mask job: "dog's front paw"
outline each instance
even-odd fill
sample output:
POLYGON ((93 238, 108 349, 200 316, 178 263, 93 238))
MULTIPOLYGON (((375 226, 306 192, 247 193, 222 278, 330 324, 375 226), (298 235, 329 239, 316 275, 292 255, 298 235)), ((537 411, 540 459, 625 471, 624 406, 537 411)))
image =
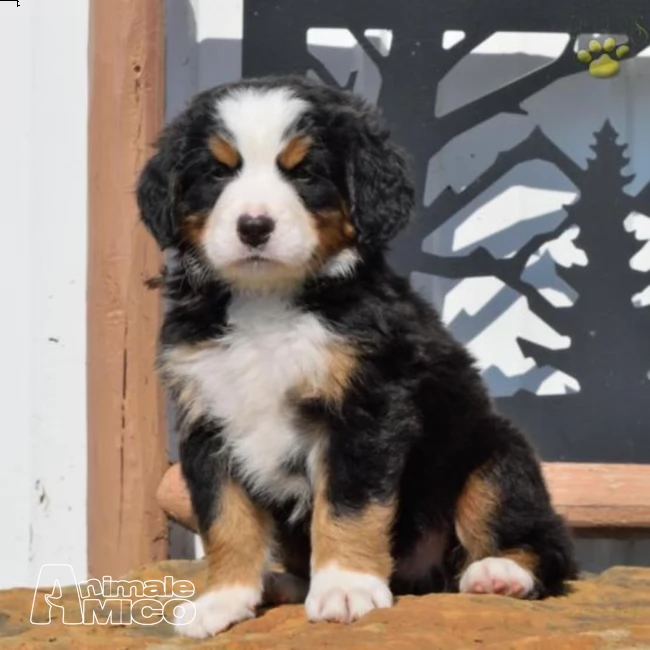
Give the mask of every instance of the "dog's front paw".
POLYGON ((249 587, 234 586, 217 589, 203 594, 189 605, 184 605, 184 612, 174 619, 175 630, 179 635, 195 638, 206 638, 225 630, 237 622, 254 617, 256 608, 260 601, 260 590, 249 587))
POLYGON ((392 593, 384 580, 374 575, 340 569, 334 564, 318 571, 312 576, 310 589, 305 604, 306 611, 310 621, 333 621, 348 623, 357 619, 376 608, 389 608, 393 602, 392 593))
POLYGON ((534 589, 534 579, 531 573, 509 558, 488 557, 470 564, 460 579, 459 590, 464 593, 485 594, 497 594, 520 598, 524 598, 530 595, 534 589))

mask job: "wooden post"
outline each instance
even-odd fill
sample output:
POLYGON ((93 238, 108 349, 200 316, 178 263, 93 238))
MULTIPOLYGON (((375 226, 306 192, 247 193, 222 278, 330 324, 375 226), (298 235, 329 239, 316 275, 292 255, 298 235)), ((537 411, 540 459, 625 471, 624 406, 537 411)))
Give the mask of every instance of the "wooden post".
POLYGON ((164 98, 164 17, 162 0, 91 0, 90 32, 89 207, 87 346, 88 352, 88 552, 90 577, 118 576, 144 563, 167 558, 167 527, 165 515, 156 502, 155 493, 168 464, 166 429, 162 395, 157 383, 154 364, 161 306, 159 293, 145 288, 144 281, 158 272, 161 258, 153 240, 139 222, 134 192, 137 176, 150 152, 149 147, 163 122, 164 98))

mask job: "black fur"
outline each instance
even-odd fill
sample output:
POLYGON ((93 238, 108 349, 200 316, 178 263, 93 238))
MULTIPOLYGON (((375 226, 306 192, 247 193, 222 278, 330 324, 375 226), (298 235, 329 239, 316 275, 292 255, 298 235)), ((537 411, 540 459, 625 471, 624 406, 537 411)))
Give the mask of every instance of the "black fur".
POLYGON ((203 533, 208 530, 216 515, 220 480, 227 472, 224 462, 222 441, 220 435, 221 428, 218 422, 205 418, 194 424, 191 429, 183 439, 180 446, 181 468, 186 481, 191 488, 191 497, 194 511, 200 529, 203 533))
MULTIPOLYGON (((297 78, 244 81, 239 86, 273 87, 286 84, 312 105, 299 124, 317 143, 304 164, 287 174, 306 204, 315 210, 333 205, 342 198, 349 203, 361 260, 353 276, 333 278, 318 276, 308 278, 295 298, 296 307, 316 315, 358 351, 359 369, 339 408, 312 400, 297 405, 297 417, 322 424, 328 432, 329 498, 340 516, 360 511, 371 502, 384 502, 398 494, 399 506, 393 532, 393 556, 398 559, 408 554, 425 531, 438 530, 448 538, 446 562, 410 585, 394 580, 395 591, 416 593, 445 587, 452 590, 465 555, 454 530, 455 506, 469 476, 478 471, 498 494, 498 506, 489 523, 498 550, 529 550, 539 559, 537 596, 562 593, 565 581, 577 575, 570 540, 562 519, 553 511, 535 454, 520 432, 496 412, 469 354, 451 337, 432 308, 386 265, 383 252, 388 243, 407 222, 413 207, 413 193, 403 156, 391 142, 381 120, 359 99, 297 78)), ((232 86, 204 92, 160 136, 157 152, 144 169, 137 192, 142 218, 162 247, 178 250, 180 265, 164 279, 170 305, 161 334, 162 347, 215 339, 228 331, 227 312, 232 290, 208 272, 196 273, 206 265, 192 244, 182 238, 183 217, 210 209, 234 172, 217 164, 204 143, 219 126, 212 109, 216 98, 232 86)), ((219 476, 228 470, 214 459, 220 447, 220 423, 202 418, 187 431, 181 449, 182 465, 201 528, 205 531, 214 518, 219 476)), ((285 518, 292 504, 277 504, 258 492, 251 496, 274 513, 280 535, 297 572, 306 572, 309 558, 308 514, 290 525, 285 518)), ((287 474, 307 472, 301 459, 286 465, 287 474)))

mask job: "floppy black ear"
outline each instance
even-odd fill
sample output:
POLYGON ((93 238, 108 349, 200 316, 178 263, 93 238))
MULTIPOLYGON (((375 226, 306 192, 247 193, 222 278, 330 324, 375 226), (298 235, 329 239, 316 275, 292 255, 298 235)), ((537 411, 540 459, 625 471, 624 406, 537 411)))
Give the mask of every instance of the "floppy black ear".
POLYGON ((361 246, 372 248, 381 248, 394 238, 398 232, 408 224, 414 207, 414 191, 405 158, 396 145, 390 141, 389 132, 376 115, 369 111, 357 118, 357 127, 351 141, 348 165, 348 180, 351 208, 351 220, 357 232, 357 238, 361 246))
POLYGON ((175 217, 174 192, 174 168, 173 157, 162 137, 158 143, 158 151, 146 164, 140 176, 137 188, 137 200, 142 220, 157 241, 162 250, 173 245, 176 240, 177 229, 175 217))

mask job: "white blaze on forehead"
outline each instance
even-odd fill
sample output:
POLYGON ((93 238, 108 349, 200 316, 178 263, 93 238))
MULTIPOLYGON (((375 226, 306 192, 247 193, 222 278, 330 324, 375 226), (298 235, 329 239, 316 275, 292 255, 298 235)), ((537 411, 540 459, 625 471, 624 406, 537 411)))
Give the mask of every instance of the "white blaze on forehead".
POLYGON ((203 236, 204 251, 215 267, 224 271, 229 280, 256 284, 258 279, 272 279, 292 282, 302 274, 318 243, 318 237, 310 214, 293 184, 283 175, 278 166, 277 159, 293 135, 292 129, 310 104, 295 96, 291 89, 285 87, 271 89, 249 88, 236 89, 215 103, 215 109, 241 157, 242 166, 226 183, 210 215, 203 236), (250 256, 250 249, 238 236, 238 219, 243 215, 264 215, 273 219, 274 229, 263 249, 265 259, 281 265, 270 269, 266 264, 261 270, 254 265, 233 266, 250 256))
POLYGON ((226 127, 235 139, 235 144, 242 157, 244 164, 268 164, 276 159, 286 141, 287 132, 295 123, 308 106, 307 102, 297 97, 287 88, 266 89, 244 88, 233 91, 228 97, 218 100, 216 108, 226 127))

